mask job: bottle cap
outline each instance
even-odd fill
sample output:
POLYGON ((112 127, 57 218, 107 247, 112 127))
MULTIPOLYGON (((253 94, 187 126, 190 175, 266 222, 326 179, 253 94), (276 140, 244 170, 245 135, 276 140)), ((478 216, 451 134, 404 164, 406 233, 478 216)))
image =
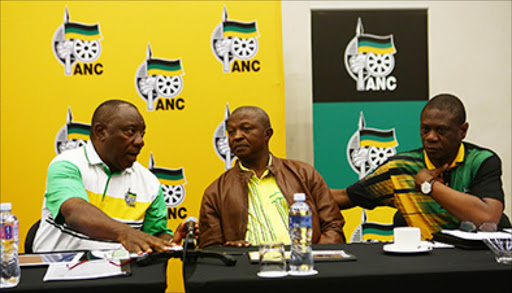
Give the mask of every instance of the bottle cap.
POLYGON ((294 196, 294 201, 305 201, 306 197, 307 196, 303 193, 295 193, 294 196))
POLYGON ((0 206, 0 211, 11 211, 12 209, 12 204, 9 202, 5 203, 1 203, 0 206))

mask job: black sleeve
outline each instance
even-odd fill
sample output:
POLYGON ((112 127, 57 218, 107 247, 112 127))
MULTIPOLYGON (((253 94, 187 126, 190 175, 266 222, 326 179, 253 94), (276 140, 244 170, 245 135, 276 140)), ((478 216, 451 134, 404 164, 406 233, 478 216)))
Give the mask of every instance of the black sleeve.
POLYGON ((502 186, 502 182, 501 178, 502 172, 501 161, 498 156, 494 155, 485 160, 480 166, 476 174, 473 182, 470 188, 470 193, 481 198, 487 197, 491 198, 496 199, 504 203, 504 194, 502 186))
POLYGON ((394 207, 394 194, 389 171, 389 164, 384 164, 379 167, 369 175, 353 184, 347 188, 347 194, 352 203, 358 206, 368 209, 373 209, 378 206, 390 206, 394 207))

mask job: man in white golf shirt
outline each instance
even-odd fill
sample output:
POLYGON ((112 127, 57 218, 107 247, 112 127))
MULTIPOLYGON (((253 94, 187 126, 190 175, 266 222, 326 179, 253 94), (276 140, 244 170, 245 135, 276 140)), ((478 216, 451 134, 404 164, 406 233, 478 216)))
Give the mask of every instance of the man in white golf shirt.
POLYGON ((61 153, 51 162, 48 170, 47 183, 40 227, 36 235, 33 248, 35 252, 67 250, 116 249, 122 246, 129 251, 140 254, 166 251, 172 246, 181 244, 182 239, 187 235, 183 222, 177 229, 176 234, 167 228, 166 207, 158 178, 135 160, 144 145, 143 138, 146 126, 143 117, 133 104, 120 100, 109 100, 98 106, 93 115, 90 133, 90 139, 85 146, 61 153))

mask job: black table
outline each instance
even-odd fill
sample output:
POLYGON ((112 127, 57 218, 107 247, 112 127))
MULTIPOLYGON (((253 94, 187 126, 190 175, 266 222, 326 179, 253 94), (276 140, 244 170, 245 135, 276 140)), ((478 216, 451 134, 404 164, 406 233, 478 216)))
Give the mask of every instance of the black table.
POLYGON ((200 259, 195 263, 187 264, 185 270, 185 286, 188 292, 229 292, 234 291, 245 292, 291 292, 295 293, 302 292, 314 293, 319 292, 342 292, 348 290, 352 292, 454 292, 508 292, 512 292, 512 265, 497 264, 491 251, 487 250, 465 250, 457 248, 440 248, 424 254, 390 254, 383 252, 383 244, 343 244, 339 245, 315 245, 313 249, 342 249, 356 256, 358 260, 349 262, 317 262, 314 267, 320 272, 317 276, 303 277, 289 276, 277 279, 263 279, 256 276, 259 269, 258 264, 250 264, 247 252, 254 249, 216 248, 235 254, 237 265, 230 267, 215 259, 200 259))
POLYGON ((2 293, 13 292, 35 292, 70 293, 91 292, 95 293, 106 292, 135 292, 139 293, 144 292, 165 292, 166 288, 166 276, 167 260, 160 260, 153 262, 146 266, 140 266, 134 261, 130 262, 131 275, 127 276, 121 276, 97 279, 85 280, 55 281, 43 282, 42 280, 47 270, 47 266, 35 267, 22 267, 21 272, 21 279, 20 283, 16 288, 2 289, 2 293))

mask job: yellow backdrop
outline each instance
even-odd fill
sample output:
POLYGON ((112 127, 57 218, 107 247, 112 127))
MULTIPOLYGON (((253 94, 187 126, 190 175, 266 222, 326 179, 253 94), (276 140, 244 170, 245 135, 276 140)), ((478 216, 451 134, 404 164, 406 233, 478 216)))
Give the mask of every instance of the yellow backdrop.
MULTIPOLYGON (((205 187, 224 171, 227 157, 221 128, 227 111, 246 104, 262 106, 271 117, 275 132, 270 149, 278 156, 285 157, 285 132, 284 97, 280 2, 240 1, 125 1, 1 1, 1 202, 13 202, 13 211, 20 219, 21 244, 30 226, 40 218, 48 164, 57 153, 56 147, 70 147, 86 138, 93 110, 104 100, 118 98, 130 101, 138 107, 145 119, 148 127, 144 147, 137 161, 147 167, 154 167, 171 177, 161 177, 161 182, 169 187, 169 227, 174 229, 185 217, 198 216, 201 197, 205 187)), ((171 260, 168 271, 168 292, 183 291, 180 262, 171 260)))

